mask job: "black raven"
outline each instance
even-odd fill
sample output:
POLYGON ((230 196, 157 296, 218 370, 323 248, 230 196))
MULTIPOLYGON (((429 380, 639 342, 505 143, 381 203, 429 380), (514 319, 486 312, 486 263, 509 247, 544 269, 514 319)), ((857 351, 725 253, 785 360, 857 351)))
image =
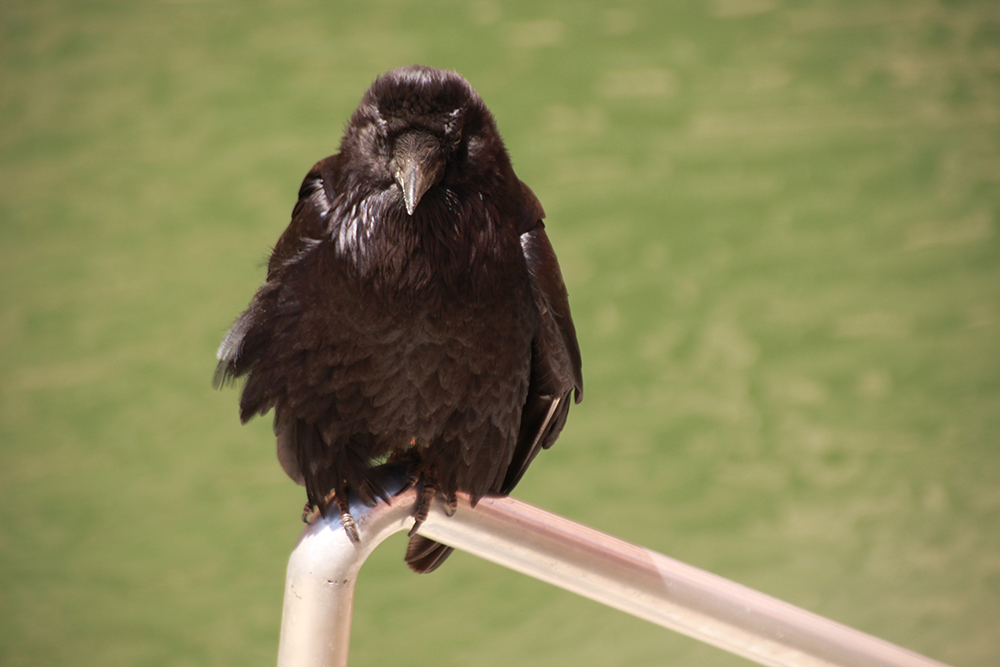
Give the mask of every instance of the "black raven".
MULTIPOLYGON (((386 460, 404 463, 418 491, 415 532, 436 492, 454 509, 457 491, 467 492, 474 503, 486 494, 509 494, 539 450, 551 446, 564 426, 572 392, 579 403, 582 393, 581 360, 563 278, 542 222, 544 212, 534 193, 516 177, 491 113, 466 79, 453 72, 411 65, 377 77, 346 126, 339 153, 318 162, 304 179, 290 224, 273 249, 265 281, 219 347, 215 386, 245 375, 239 411, 242 422, 273 409, 278 458, 287 475, 307 488, 307 511, 335 504, 351 537, 359 538, 346 501, 350 491, 369 504, 386 495, 371 473, 372 466, 386 460)), ((418 573, 435 570, 452 549, 412 533, 405 561, 418 573)))

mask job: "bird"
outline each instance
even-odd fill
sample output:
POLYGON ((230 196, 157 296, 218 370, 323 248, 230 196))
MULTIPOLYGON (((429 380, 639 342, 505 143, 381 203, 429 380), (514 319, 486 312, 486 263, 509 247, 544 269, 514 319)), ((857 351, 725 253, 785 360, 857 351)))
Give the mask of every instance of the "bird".
POLYGON ((447 514, 455 512, 458 491, 467 494, 473 506, 485 495, 509 495, 539 451, 552 445, 564 427, 571 401, 582 400, 581 356, 564 280, 543 223, 544 211, 536 195, 516 175, 493 116, 469 82, 454 71, 415 65, 394 69, 376 78, 347 122, 337 153, 316 163, 302 181, 287 229, 281 234, 268 260, 265 280, 221 342, 213 384, 218 388, 244 378, 238 410, 242 423, 273 410, 278 460, 288 476, 307 490, 304 514, 339 512, 344 529, 355 543, 360 537, 347 500, 351 493, 369 506, 389 498, 372 469, 384 462, 401 464, 418 493, 405 561, 416 572, 433 572, 453 549, 416 534, 436 494, 443 496, 447 514))

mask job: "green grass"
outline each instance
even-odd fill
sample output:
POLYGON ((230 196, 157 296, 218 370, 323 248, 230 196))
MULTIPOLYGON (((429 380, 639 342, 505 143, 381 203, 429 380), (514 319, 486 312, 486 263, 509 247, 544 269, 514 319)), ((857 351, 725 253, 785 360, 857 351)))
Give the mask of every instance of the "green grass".
MULTIPOLYGON (((279 470, 267 420, 239 427, 235 391, 211 391, 215 346, 262 278, 262 261, 285 225, 301 178, 312 163, 335 150, 343 124, 372 78, 388 68, 414 62, 458 69, 470 79, 496 114, 519 174, 540 195, 564 270, 584 354, 587 393, 557 447, 538 458, 517 496, 955 665, 986 667, 1000 661, 1000 161, 1000 10, 994 2, 780 2, 773 0, 658 3, 397 3, 55 2, 5 2, 0 12, 0 659, 3 665, 270 665, 276 653, 285 562, 298 532, 302 492, 279 470)), ((404 568, 401 536, 378 550, 361 573, 352 642, 352 665, 741 665, 737 658, 460 553, 435 575, 416 578, 404 568)))

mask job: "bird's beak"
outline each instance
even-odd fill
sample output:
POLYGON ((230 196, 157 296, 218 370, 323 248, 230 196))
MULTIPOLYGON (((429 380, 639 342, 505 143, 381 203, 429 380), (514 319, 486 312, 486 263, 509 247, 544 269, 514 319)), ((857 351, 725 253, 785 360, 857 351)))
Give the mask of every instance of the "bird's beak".
POLYGON ((443 167, 440 145, 436 138, 423 132, 414 131, 403 135, 397 140, 392 161, 394 178, 401 190, 407 212, 411 217, 425 193, 437 182, 443 167))

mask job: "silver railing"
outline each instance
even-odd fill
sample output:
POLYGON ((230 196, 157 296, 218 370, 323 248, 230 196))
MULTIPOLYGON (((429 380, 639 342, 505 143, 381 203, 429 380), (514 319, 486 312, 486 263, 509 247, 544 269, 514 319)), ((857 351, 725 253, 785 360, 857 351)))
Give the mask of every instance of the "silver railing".
MULTIPOLYGON (((707 572, 508 497, 482 499, 474 509, 460 493, 458 511, 448 518, 440 501, 435 502, 419 534, 763 664, 774 667, 943 667, 943 664, 707 572)), ((288 563, 278 661, 279 667, 345 667, 347 663, 354 590, 359 570, 371 552, 389 535, 410 529, 416 492, 410 489, 372 508, 356 502, 351 508, 362 538, 360 545, 351 542, 337 519, 320 519, 303 530, 288 563)), ((390 492, 402 487, 402 475, 384 467, 384 485, 390 492)))

